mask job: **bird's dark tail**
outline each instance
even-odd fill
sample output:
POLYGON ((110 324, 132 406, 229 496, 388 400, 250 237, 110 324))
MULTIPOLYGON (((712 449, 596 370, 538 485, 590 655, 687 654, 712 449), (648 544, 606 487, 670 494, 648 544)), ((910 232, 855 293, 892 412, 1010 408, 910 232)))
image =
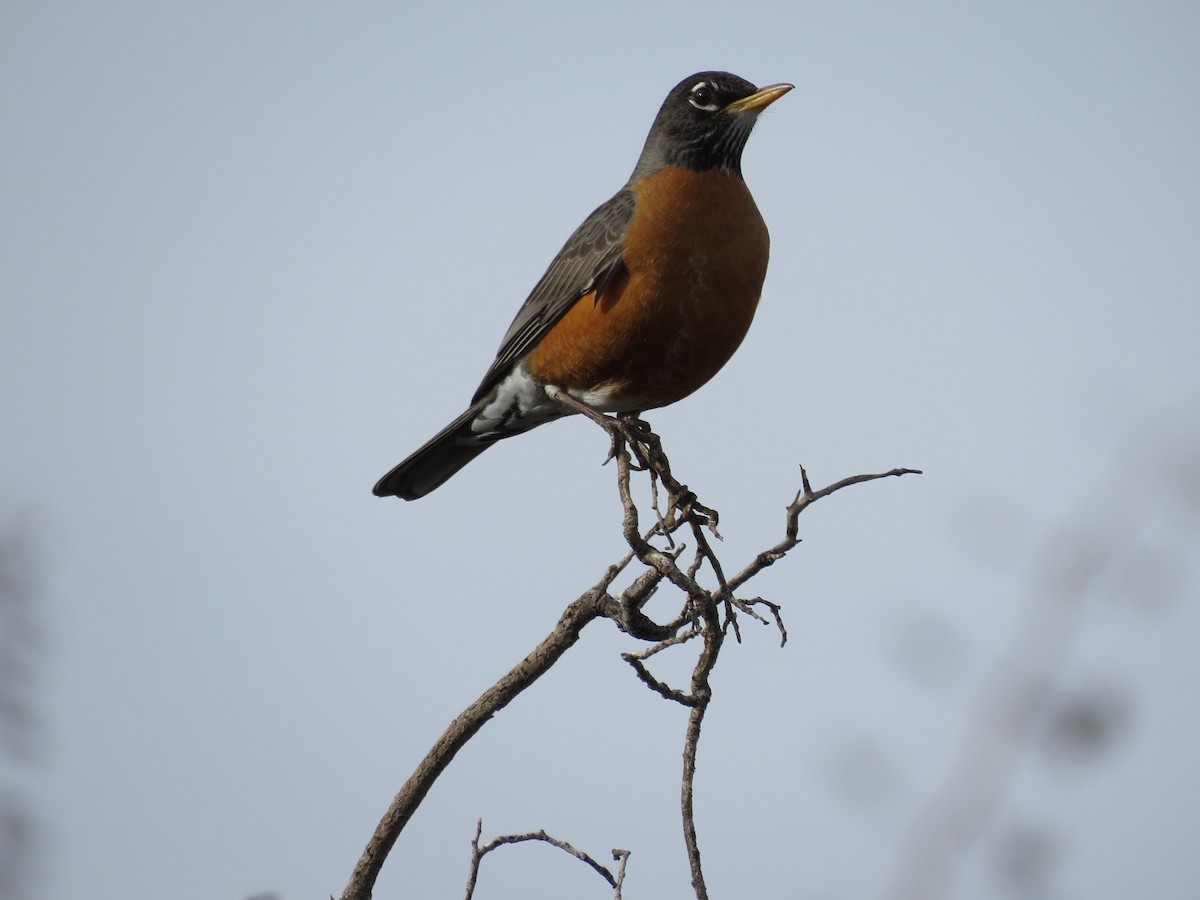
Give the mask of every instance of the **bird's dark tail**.
POLYGON ((374 488, 374 494, 381 497, 396 496, 406 500, 413 500, 424 496, 436 489, 495 442, 495 438, 481 438, 472 431, 471 424, 481 407, 478 402, 419 449, 381 478, 374 488))

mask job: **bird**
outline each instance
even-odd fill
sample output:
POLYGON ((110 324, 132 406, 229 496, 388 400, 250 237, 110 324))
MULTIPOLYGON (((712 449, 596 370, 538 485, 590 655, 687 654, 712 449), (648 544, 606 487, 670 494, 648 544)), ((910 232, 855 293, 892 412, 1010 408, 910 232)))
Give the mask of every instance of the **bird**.
POLYGON ((572 413, 552 395, 559 391, 602 413, 634 414, 676 403, 707 383, 735 352, 746 335, 759 302, 769 257, 769 233, 740 169, 742 153, 759 113, 795 87, 784 82, 761 87, 728 72, 704 71, 685 78, 668 93, 655 118, 628 181, 584 220, 562 247, 515 316, 468 407, 461 415, 377 482, 373 494, 414 500, 432 492, 494 443, 572 413))

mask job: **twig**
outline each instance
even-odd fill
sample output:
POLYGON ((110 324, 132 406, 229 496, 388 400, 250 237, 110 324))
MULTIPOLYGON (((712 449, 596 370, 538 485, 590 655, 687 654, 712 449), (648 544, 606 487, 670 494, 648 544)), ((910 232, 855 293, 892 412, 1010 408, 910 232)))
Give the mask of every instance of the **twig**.
POLYGON ((691 691, 698 701, 689 714, 684 746, 684 758, 681 788, 681 808, 685 840, 694 889, 697 900, 708 900, 707 889, 702 870, 699 844, 694 817, 694 782, 698 747, 702 723, 712 696, 710 675, 717 661, 724 637, 716 604, 711 598, 703 610, 704 625, 703 630, 704 643, 693 670, 691 691))
POLYGON ((531 841, 539 841, 555 847, 582 861, 598 873, 617 892, 615 896, 619 897, 628 851, 613 851, 615 859, 620 861, 619 877, 614 876, 611 871, 585 852, 580 850, 567 842, 550 836, 543 830, 532 832, 499 836, 481 846, 479 842, 482 831, 482 819, 479 818, 474 838, 471 843, 472 848, 471 861, 464 900, 471 900, 476 885, 480 864, 484 856, 501 846, 531 841))
POLYGON ((599 584, 588 591, 567 607, 552 632, 526 657, 453 720, 395 797, 366 846, 342 895, 342 900, 369 900, 382 865, 399 835, 436 780, 463 746, 482 728, 485 723, 548 670, 579 639, 582 629, 594 619, 604 614, 607 604, 614 602, 599 584))
POLYGON ((812 490, 806 470, 801 465, 802 488, 786 511, 786 523, 785 538, 774 546, 756 555, 755 559, 729 581, 729 590, 736 590, 760 572, 781 559, 800 542, 798 535, 798 520, 801 513, 814 503, 850 486, 876 480, 912 474, 922 474, 922 470, 906 468, 894 468, 886 472, 850 476, 817 491, 812 490))
POLYGON ((614 886, 614 900, 622 900, 622 890, 626 869, 627 861, 630 855, 630 851, 625 849, 615 848, 612 852, 614 860, 618 862, 618 869, 616 877, 616 883, 614 886))

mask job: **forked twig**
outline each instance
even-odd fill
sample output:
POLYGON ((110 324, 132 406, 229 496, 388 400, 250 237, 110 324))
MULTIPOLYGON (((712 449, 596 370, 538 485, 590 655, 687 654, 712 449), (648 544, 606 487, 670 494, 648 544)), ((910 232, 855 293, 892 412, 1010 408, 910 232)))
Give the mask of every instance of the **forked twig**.
POLYGON ((779 606, 760 597, 744 601, 733 592, 767 567, 781 559, 799 543, 798 516, 814 502, 852 485, 882 478, 919 473, 911 469, 893 469, 886 473, 852 476, 814 492, 805 469, 801 468, 802 487, 786 511, 785 536, 779 543, 758 555, 732 579, 728 579, 705 531, 717 537, 718 511, 701 503, 692 491, 674 477, 658 436, 639 418, 606 416, 559 392, 550 394, 568 407, 586 415, 606 430, 611 441, 609 458, 617 462, 618 489, 624 510, 623 531, 638 561, 684 593, 685 601, 676 622, 688 628, 644 651, 622 654, 640 680, 660 696, 689 708, 681 789, 681 812, 694 892, 698 900, 707 898, 694 819, 694 781, 697 749, 702 722, 712 695, 710 676, 728 629, 741 641, 737 615, 738 610, 765 624, 768 620, 753 608, 764 605, 770 612, 784 644, 788 637, 779 606), (665 648, 678 645, 699 635, 702 639, 688 690, 677 689, 653 676, 644 661, 665 648), (639 513, 630 488, 630 472, 641 469, 649 472, 656 523, 643 537, 638 527, 639 513), (678 567, 679 551, 671 537, 682 526, 689 526, 696 544, 696 555, 686 571, 678 567), (706 563, 718 582, 715 590, 702 587, 696 577, 706 563), (659 510, 657 483, 667 489, 666 515, 659 510), (657 534, 666 538, 673 553, 659 550, 651 542, 657 534))
POLYGON ((484 856, 501 846, 532 841, 543 842, 564 851, 592 868, 615 890, 615 897, 619 899, 629 851, 617 849, 613 850, 614 860, 620 862, 616 876, 611 871, 588 854, 565 841, 552 837, 543 830, 532 832, 499 836, 484 844, 480 844, 482 829, 482 819, 478 819, 474 837, 471 843, 472 851, 465 896, 465 900, 471 900, 477 881, 480 864, 484 856))

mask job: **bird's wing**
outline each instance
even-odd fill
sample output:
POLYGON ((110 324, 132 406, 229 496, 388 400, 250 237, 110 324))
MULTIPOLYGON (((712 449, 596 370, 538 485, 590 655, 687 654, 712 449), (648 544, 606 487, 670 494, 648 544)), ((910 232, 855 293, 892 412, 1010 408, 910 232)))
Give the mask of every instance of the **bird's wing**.
POLYGON ((620 275, 622 264, 623 236, 633 215, 636 202, 633 192, 625 187, 587 217, 566 242, 519 310, 503 339, 496 358, 485 375, 473 399, 477 401, 505 377, 515 363, 530 351, 580 297, 594 291, 598 295, 620 275))

